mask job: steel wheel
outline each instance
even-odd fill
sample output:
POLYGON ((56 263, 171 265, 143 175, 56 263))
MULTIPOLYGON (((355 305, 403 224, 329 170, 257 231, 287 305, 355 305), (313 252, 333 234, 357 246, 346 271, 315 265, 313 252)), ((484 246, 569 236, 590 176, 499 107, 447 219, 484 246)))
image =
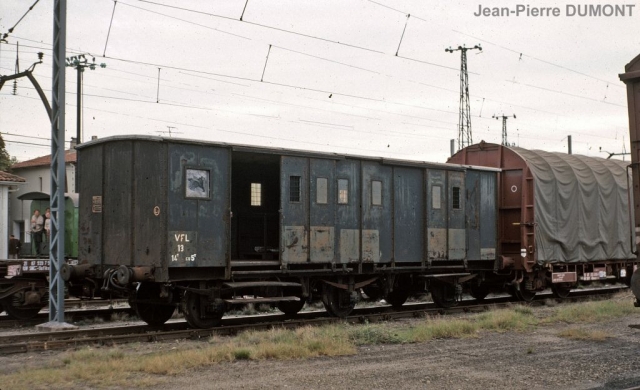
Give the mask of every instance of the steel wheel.
POLYGON ((304 307, 305 303, 305 299, 299 296, 300 300, 298 301, 281 301, 277 303, 277 308, 285 314, 285 315, 292 316, 296 314, 304 307))
POLYGON ((181 302, 181 310, 183 313, 187 322, 191 327, 198 328, 209 328, 219 326, 224 313, 224 303, 222 302, 216 304, 207 301, 205 296, 190 291, 186 291, 181 302))
POLYGON ((524 289, 524 286, 521 284, 519 289, 515 289, 515 295, 517 299, 527 302, 532 302, 535 297, 536 293, 537 292, 524 289))
POLYGON ((438 307, 445 308, 450 308, 456 306, 458 302, 456 298, 456 290, 455 285, 448 283, 435 280, 431 282, 430 290, 432 298, 434 302, 438 307))
POLYGON ((323 293, 323 301, 326 310, 330 315, 341 318, 347 317, 355 307, 355 300, 349 292, 329 285, 325 285, 323 293))
POLYGON ((382 297, 382 290, 377 282, 373 282, 373 283, 363 287, 362 290, 370 300, 377 301, 381 299, 382 297))
POLYGON ((557 298, 564 299, 568 297, 570 293, 571 289, 571 285, 557 284, 552 284, 551 288, 552 290, 553 295, 557 298))
POLYGON ((9 298, 3 301, 2 305, 4 309, 7 313, 10 318, 18 320, 28 320, 36 317, 39 312, 44 306, 39 305, 19 306, 13 306, 11 300, 11 296, 9 298))
POLYGON ((138 287, 135 293, 132 305, 136 311, 138 317, 151 326, 160 326, 162 325, 171 318, 175 310, 175 305, 171 304, 156 303, 152 303, 148 301, 158 300, 160 296, 160 285, 156 283, 142 282, 138 287))
POLYGON ((399 289, 401 288, 397 288, 390 292, 389 292, 385 299, 393 308, 397 309, 402 307, 407 300, 409 296, 409 290, 399 289))
POLYGON ((470 285, 469 291, 470 295, 477 300, 480 301, 484 300, 489 293, 489 289, 485 286, 472 285, 471 287, 470 285))

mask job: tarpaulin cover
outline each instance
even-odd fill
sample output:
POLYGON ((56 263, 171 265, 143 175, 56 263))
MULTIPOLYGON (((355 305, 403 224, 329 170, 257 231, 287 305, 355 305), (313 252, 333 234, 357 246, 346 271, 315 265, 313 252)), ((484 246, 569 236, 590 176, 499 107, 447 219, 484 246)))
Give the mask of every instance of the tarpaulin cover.
POLYGON ((624 161, 517 148, 513 146, 512 150, 518 154, 527 162, 534 179, 534 193, 535 235, 537 260, 539 264, 562 262, 574 263, 591 261, 635 258, 631 246, 631 230, 634 225, 632 214, 629 209, 629 197, 628 186, 631 181, 626 168, 630 164, 624 161))

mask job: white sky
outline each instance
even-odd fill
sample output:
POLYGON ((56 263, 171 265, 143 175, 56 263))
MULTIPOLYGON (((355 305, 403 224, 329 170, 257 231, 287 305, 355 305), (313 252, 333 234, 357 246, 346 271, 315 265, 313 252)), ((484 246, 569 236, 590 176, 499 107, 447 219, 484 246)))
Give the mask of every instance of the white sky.
MULTIPOLYGON (((566 151, 566 136, 572 135, 574 153, 606 157, 599 149, 620 153, 629 144, 625 86, 617 79, 627 62, 640 53, 640 2, 631 17, 566 17, 565 4, 585 4, 560 1, 531 1, 531 5, 561 7, 561 17, 474 17, 479 6, 515 6, 514 1, 496 0, 490 3, 472 1, 346 0, 249 0, 242 23, 239 19, 246 0, 207 1, 203 0, 151 0, 156 3, 175 5, 201 12, 188 12, 137 0, 118 0, 104 59, 103 54, 114 4, 112 0, 68 1, 67 54, 91 53, 108 68, 84 72, 84 137, 132 134, 165 135, 170 125, 175 137, 442 162, 449 156, 449 139, 457 138, 460 56, 443 51, 450 46, 483 44, 483 53, 468 52, 473 141, 501 142, 501 122, 491 118, 493 114, 518 115, 508 121, 509 139, 522 147, 566 151), (410 16, 398 56, 395 55, 406 20, 410 16), (260 81, 270 43, 271 50, 262 83, 260 81), (265 27, 269 26, 323 39, 316 39, 265 27), (158 92, 158 67, 162 67, 158 92), (126 61, 147 62, 150 66, 126 61)), ((9 153, 21 161, 49 153, 50 124, 40 101, 27 79, 20 79, 16 97, 9 82, 0 90, 0 125, 9 153)), ((36 61, 36 52, 45 51, 44 63, 36 68, 35 75, 50 97, 53 0, 41 0, 0 47, 0 75, 14 73, 17 41, 20 45, 20 70, 36 61)), ((0 0, 0 34, 8 31, 35 0, 0 0)), ((76 133, 76 71, 67 69, 67 141, 76 133)))

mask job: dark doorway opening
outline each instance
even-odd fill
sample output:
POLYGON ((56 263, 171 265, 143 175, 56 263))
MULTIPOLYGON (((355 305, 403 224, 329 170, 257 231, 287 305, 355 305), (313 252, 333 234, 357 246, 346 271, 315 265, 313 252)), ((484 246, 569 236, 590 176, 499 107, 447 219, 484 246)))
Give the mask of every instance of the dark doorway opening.
POLYGON ((279 260, 279 247, 280 217, 279 213, 280 197, 280 156, 276 155, 245 152, 234 152, 232 158, 232 172, 231 205, 232 209, 231 234, 231 249, 232 259, 247 260, 279 260))

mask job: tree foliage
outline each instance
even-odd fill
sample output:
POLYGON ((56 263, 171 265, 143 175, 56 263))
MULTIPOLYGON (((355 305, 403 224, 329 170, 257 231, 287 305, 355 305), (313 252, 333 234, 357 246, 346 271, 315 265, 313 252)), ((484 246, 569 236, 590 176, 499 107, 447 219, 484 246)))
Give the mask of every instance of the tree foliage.
POLYGON ((2 137, 2 134, 0 134, 0 171, 9 171, 11 165, 15 162, 15 158, 11 158, 11 157, 7 151, 5 145, 5 143, 2 137))

